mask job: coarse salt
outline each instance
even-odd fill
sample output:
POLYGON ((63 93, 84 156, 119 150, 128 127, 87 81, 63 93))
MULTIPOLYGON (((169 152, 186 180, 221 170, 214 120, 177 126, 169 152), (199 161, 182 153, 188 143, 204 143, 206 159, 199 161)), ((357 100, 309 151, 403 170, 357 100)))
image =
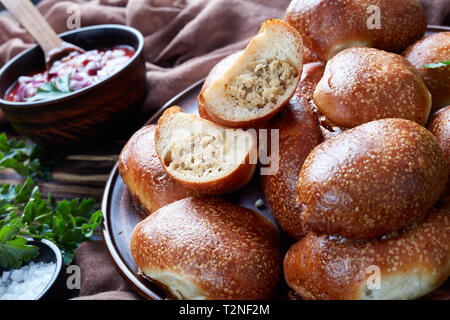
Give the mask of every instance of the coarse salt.
POLYGON ((29 264, 25 265, 21 268, 2 272, 0 279, 0 300, 35 300, 42 292, 51 280, 55 270, 56 264, 52 263, 37 262, 39 263, 30 262, 29 264))

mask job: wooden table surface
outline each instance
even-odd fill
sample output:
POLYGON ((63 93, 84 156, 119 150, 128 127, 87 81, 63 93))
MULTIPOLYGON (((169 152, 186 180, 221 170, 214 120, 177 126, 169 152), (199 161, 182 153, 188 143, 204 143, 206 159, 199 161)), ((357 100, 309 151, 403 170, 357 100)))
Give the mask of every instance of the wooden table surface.
MULTIPOLYGON (((122 148, 128 139, 125 137, 118 140, 109 142, 86 152, 69 155, 58 161, 52 171, 52 180, 48 181, 37 181, 43 195, 45 195, 49 192, 53 194, 59 200, 63 199, 82 198, 95 198, 99 209, 104 188, 110 172, 115 163, 122 148)), ((9 169, 0 171, 0 183, 8 183, 12 184, 19 183, 23 183, 24 179, 13 170, 9 169)), ((18 135, 11 126, 7 125, 0 128, 0 132, 6 132, 8 138, 14 137, 18 139, 23 139, 28 142, 25 138, 18 135)))

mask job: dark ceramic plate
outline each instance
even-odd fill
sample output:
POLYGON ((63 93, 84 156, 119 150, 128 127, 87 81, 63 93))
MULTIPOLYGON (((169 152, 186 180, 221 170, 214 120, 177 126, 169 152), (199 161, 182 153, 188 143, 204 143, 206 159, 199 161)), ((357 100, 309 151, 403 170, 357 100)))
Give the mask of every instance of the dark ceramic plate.
MULTIPOLYGON (((105 243, 110 255, 123 277, 144 297, 150 299, 167 299, 168 297, 162 289, 155 284, 145 279, 137 274, 137 267, 134 262, 129 249, 131 235, 135 225, 143 219, 145 215, 136 208, 131 195, 120 177, 116 164, 111 173, 104 192, 102 203, 102 210, 104 215, 103 236, 105 243)), ((256 210, 275 224, 273 217, 269 209, 259 210, 255 208, 255 201, 265 198, 259 183, 259 175, 255 173, 255 178, 247 185, 238 191, 226 196, 228 200, 239 205, 256 210)), ((173 105, 179 105, 184 112, 197 114, 197 100, 203 81, 199 81, 172 99, 165 105, 149 120, 148 124, 155 123, 165 109, 173 105)), ((425 298, 431 299, 450 299, 450 281, 447 281, 442 287, 425 298)), ((449 28, 429 26, 427 34, 450 30, 449 28)), ((285 284, 281 287, 286 289, 279 295, 281 299, 286 298, 287 294, 287 288, 285 284)), ((285 243, 288 239, 283 239, 285 243)))

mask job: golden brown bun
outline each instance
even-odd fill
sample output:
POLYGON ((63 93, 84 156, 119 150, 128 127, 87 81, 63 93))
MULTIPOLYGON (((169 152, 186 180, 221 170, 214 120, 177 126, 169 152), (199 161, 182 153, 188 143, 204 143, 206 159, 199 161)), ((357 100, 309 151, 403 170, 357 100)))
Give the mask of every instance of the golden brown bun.
POLYGON ((270 299, 277 287, 280 277, 282 258, 279 249, 278 231, 267 220, 254 211, 215 198, 185 198, 162 208, 138 224, 133 232, 131 242, 131 253, 136 264, 145 276, 164 285, 172 295, 179 299, 270 299))
POLYGON ((155 148, 165 171, 187 189, 203 195, 218 195, 228 193, 236 190, 248 183, 251 179, 256 168, 257 156, 256 140, 252 134, 241 130, 231 130, 192 114, 183 113, 179 107, 175 106, 165 111, 159 120, 155 133, 155 148))
POLYGON ((437 68, 425 68, 423 64, 435 63, 439 61, 450 61, 450 32, 441 32, 426 37, 410 46, 402 55, 413 64, 424 81, 432 96, 432 111, 435 111, 450 104, 450 66, 446 66, 437 68))
POLYGON ((420 4, 415 0, 318 0, 314 1, 306 0, 293 0, 287 10, 285 20, 297 29, 303 38, 304 44, 324 60, 328 60, 340 51, 350 47, 359 46, 372 47, 394 52, 400 52, 413 42, 423 37, 427 26, 426 16, 420 4), (369 6, 378 6, 380 10, 381 23, 379 29, 369 29, 367 24, 372 22, 371 18, 372 14, 368 13, 369 6))
POLYGON ((319 111, 329 120, 340 127, 349 128, 374 120, 388 118, 401 118, 414 121, 424 126, 429 116, 431 105, 431 96, 425 85, 412 65, 402 56, 376 49, 358 47, 342 51, 328 62, 322 79, 318 84, 314 93, 314 102, 319 111))
POLYGON ((424 221, 409 227, 400 233, 395 234, 372 241, 356 241, 311 233, 291 247, 284 259, 284 275, 289 286, 305 299, 369 299, 373 300, 390 299, 414 299, 422 296, 439 287, 450 276, 450 211, 432 209, 424 221), (377 290, 375 280, 378 270, 380 271, 379 286, 377 290))
POLYGON ((119 172, 124 182, 133 196, 146 211, 149 214, 170 203, 190 196, 194 195, 194 192, 186 190, 183 186, 168 175, 163 168, 155 150, 154 137, 156 125, 149 125, 138 130, 130 139, 122 150, 119 157, 119 172))
POLYGON ((422 218, 429 208, 437 201, 447 185, 447 164, 444 154, 431 133, 423 127, 413 122, 402 119, 385 119, 371 122, 343 132, 337 136, 322 143, 311 152, 305 162, 300 173, 297 188, 297 202, 302 210, 302 218, 308 231, 331 234, 351 238, 375 238, 387 233, 396 231, 422 218))
POLYGON ((310 105, 310 107, 316 115, 319 122, 319 128, 322 135, 324 139, 328 139, 338 134, 345 129, 341 128, 334 124, 329 120, 318 110, 313 101, 313 94, 318 83, 322 79, 324 72, 325 68, 325 64, 322 62, 315 62, 313 63, 305 64, 301 80, 298 87, 296 94, 300 94, 304 96, 303 100, 310 105))
POLYGON ((319 129, 317 119, 312 111, 309 98, 312 94, 315 84, 320 80, 321 64, 313 63, 304 66, 302 77, 296 92, 285 109, 268 123, 268 129, 279 129, 279 166, 275 175, 261 175, 262 187, 269 205, 272 213, 281 229, 287 233, 292 237, 298 239, 304 235, 304 231, 301 224, 300 211, 296 208, 295 195, 295 191, 297 183, 298 175, 305 159, 314 147, 322 141, 319 129))
POLYGON ((436 112, 430 117, 430 121, 427 126, 427 127, 436 138, 438 143, 442 149, 446 157, 448 166, 449 176, 449 180, 447 188, 442 197, 443 203, 450 205, 450 106, 448 106, 436 112))
POLYGON ((220 62, 209 74, 199 96, 199 112, 202 117, 227 127, 240 128, 246 128, 257 127, 274 117, 287 103, 294 93, 302 71, 302 63, 303 49, 301 37, 297 31, 285 22, 277 19, 272 19, 264 22, 259 32, 250 42, 244 51, 231 55, 220 62))
POLYGON ((310 49, 304 46, 303 49, 303 63, 304 65, 310 63, 318 62, 322 62, 322 60, 310 49))

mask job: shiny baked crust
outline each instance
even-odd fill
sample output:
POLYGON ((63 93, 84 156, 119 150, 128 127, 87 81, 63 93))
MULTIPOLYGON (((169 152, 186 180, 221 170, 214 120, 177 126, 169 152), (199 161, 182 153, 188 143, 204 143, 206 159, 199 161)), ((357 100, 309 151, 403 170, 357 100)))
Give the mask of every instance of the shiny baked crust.
POLYGON ((214 198, 185 198, 162 208, 137 225, 132 235, 131 244, 131 253, 137 266, 148 277, 164 285, 172 295, 179 299, 267 299, 271 298, 280 280, 282 259, 279 247, 278 231, 267 220, 254 211, 214 198))
POLYGON ((281 229, 294 238, 299 239, 305 234, 300 217, 300 210, 296 208, 295 193, 298 177, 304 161, 313 148, 322 141, 317 119, 312 111, 311 105, 312 93, 323 72, 323 64, 319 63, 304 64, 303 73, 296 92, 287 105, 276 117, 269 122, 268 129, 279 129, 279 166, 277 172, 272 175, 261 175, 261 181, 263 190, 272 213, 281 229))
POLYGON ((439 287, 450 276, 450 210, 432 209, 424 221, 413 225, 401 232, 374 241, 356 241, 325 235, 309 234, 290 248, 284 259, 284 275, 289 286, 305 299, 413 299, 423 296, 439 287), (380 276, 379 288, 377 290, 375 278, 378 271, 380 276))
POLYGON ((442 196, 442 201, 444 205, 450 206, 450 106, 448 106, 436 112, 430 117, 430 121, 427 125, 427 127, 434 136, 435 136, 438 143, 442 149, 446 157, 448 166, 449 174, 449 181, 447 187, 442 196))
POLYGON ((135 133, 129 140, 122 150, 119 157, 119 172, 128 189, 141 206, 149 214, 170 203, 190 196, 195 195, 195 193, 184 188, 183 186, 168 175, 164 169, 156 152, 154 141, 154 137, 156 125, 150 125, 142 128, 135 133))
POLYGON ((340 127, 349 128, 374 120, 388 118, 402 118, 416 122, 421 125, 425 125, 429 116, 431 107, 431 95, 414 67, 402 56, 376 49, 358 47, 345 50, 336 55, 327 63, 323 77, 317 85, 314 95, 314 102, 318 110, 329 120, 340 127))
POLYGON ((427 26, 426 14, 417 0, 331 0, 293 0, 287 9, 285 20, 297 29, 303 38, 304 44, 324 60, 328 60, 340 51, 350 47, 359 46, 372 47, 394 52, 400 52, 413 42, 423 37, 427 26), (377 6, 380 10, 381 23, 379 29, 374 28, 368 29, 368 21, 371 16, 368 12, 369 6, 377 6))
POLYGON ((423 127, 413 122, 402 119, 385 119, 370 122, 344 132, 320 144, 307 157, 300 173, 297 188, 297 203, 302 211, 302 218, 308 231, 312 231, 351 238, 375 238, 400 229, 422 218, 427 211, 439 198, 447 184, 447 164, 444 154, 431 133, 423 127))
POLYGON ((450 105, 450 66, 446 66, 438 68, 425 68, 423 64, 435 63, 439 61, 450 61, 450 32, 441 32, 426 37, 410 46, 403 54, 404 57, 413 64, 424 81, 432 96, 432 111, 435 111, 448 105, 450 105))

